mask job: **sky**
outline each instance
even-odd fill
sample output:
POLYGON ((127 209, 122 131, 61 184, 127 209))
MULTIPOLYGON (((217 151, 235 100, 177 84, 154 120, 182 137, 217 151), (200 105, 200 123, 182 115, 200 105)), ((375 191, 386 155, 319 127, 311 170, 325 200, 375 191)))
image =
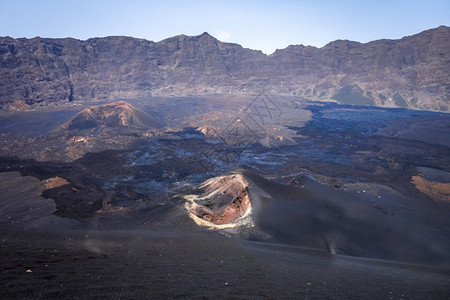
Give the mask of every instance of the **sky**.
POLYGON ((310 45, 320 47, 334 40, 343 39, 364 42, 380 39, 397 39, 443 25, 450 26, 450 0, 324 0, 234 1, 207 1, 193 0, 189 1, 163 0, 159 1, 129 0, 124 1, 108 0, 0 0, 0 36, 22 37, 31 38, 35 36, 57 38, 71 37, 84 40, 94 37, 114 36, 121 35, 151 40, 156 42, 179 34, 196 35, 207 32, 222 41, 237 43, 245 47, 262 51, 267 54, 294 44, 310 45))

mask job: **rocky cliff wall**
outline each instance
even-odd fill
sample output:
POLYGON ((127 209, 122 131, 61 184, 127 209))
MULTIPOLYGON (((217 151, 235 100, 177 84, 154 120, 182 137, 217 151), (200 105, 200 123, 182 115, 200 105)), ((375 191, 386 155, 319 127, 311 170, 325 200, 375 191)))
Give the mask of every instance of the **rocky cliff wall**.
POLYGON ((290 46, 267 56, 261 52, 244 48, 237 44, 223 43, 206 33, 198 36, 177 36, 156 43, 145 40, 126 37, 95 38, 84 41, 69 38, 61 39, 34 38, 26 39, 0 38, 0 107, 5 108, 21 107, 38 103, 45 104, 83 100, 129 98, 152 95, 200 95, 210 93, 262 93, 290 95, 311 99, 333 99, 342 103, 402 107, 446 111, 450 111, 450 28, 442 26, 398 40, 379 40, 364 44, 340 40, 332 42, 321 48, 300 45, 290 46))

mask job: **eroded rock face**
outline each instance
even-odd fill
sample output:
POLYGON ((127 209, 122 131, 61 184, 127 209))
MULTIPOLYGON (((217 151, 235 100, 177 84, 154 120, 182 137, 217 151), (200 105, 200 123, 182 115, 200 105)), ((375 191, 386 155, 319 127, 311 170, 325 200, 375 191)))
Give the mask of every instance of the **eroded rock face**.
POLYGON ((65 179, 58 176, 44 180, 44 185, 46 190, 50 189, 55 188, 69 184, 69 182, 65 179))
POLYGON ((425 194, 431 198, 438 201, 445 201, 450 202, 450 183, 435 182, 431 182, 420 176, 412 176, 411 181, 414 185, 416 189, 425 194))
POLYGON ((450 27, 441 26, 437 28, 397 40, 379 40, 364 44, 350 41, 334 41, 321 48, 299 45, 291 46, 268 55, 230 43, 223 43, 206 33, 193 37, 181 35, 164 40, 157 43, 140 39, 125 37, 94 38, 84 41, 73 39, 50 39, 40 38, 26 39, 0 38, 0 108, 20 107, 17 101, 30 105, 37 103, 68 102, 80 100, 129 98, 152 95, 202 95, 206 93, 257 93, 286 94, 311 99, 334 99, 342 103, 394 107, 405 107, 445 111, 449 111, 450 85, 450 27))
POLYGON ((232 228, 237 226, 237 221, 247 216, 251 213, 252 207, 248 191, 248 183, 242 175, 238 174, 230 174, 232 175, 222 176, 210 179, 200 186, 201 194, 197 195, 191 195, 185 196, 187 201, 185 206, 189 213, 189 215, 198 225, 207 226, 215 228, 232 228))

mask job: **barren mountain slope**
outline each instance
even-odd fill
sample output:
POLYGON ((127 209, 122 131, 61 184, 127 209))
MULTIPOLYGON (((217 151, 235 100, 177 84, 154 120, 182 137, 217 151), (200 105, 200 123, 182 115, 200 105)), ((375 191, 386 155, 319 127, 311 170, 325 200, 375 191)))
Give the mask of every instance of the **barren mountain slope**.
POLYGON ((76 101, 83 100, 128 98, 151 95, 198 95, 208 93, 265 93, 292 95, 310 99, 333 99, 343 103, 354 104, 406 107, 432 110, 449 111, 450 83, 450 28, 442 26, 398 40, 379 40, 364 44, 340 40, 332 42, 321 48, 299 45, 291 46, 267 56, 261 52, 244 48, 237 44, 223 43, 206 33, 196 36, 179 35, 156 43, 149 41, 127 37, 94 38, 84 41, 73 39, 48 39, 38 37, 31 39, 0 38, 0 105, 4 108, 20 108, 27 104, 76 101))

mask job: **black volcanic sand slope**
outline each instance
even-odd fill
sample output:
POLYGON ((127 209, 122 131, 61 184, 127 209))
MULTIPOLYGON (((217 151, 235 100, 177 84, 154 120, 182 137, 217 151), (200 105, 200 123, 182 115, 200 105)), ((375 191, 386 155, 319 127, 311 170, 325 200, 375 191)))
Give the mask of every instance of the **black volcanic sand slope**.
MULTIPOLYGON (((359 191, 352 189, 337 189, 317 182, 306 175, 297 176, 298 186, 289 186, 268 180, 252 172, 242 171, 249 183, 249 195, 252 206, 253 228, 245 227, 229 232, 248 239, 317 249, 328 253, 377 258, 449 267, 450 257, 449 223, 450 205, 431 201, 425 197, 407 197, 397 191, 381 186, 375 186, 376 193, 370 191, 371 186, 362 185, 359 191)), ((103 187, 99 178, 110 181, 105 173, 111 172, 128 177, 133 176, 130 170, 120 166, 122 162, 112 151, 108 159, 108 167, 99 167, 106 162, 97 160, 103 155, 89 155, 75 164, 56 167, 48 164, 22 161, 20 166, 14 166, 14 160, 9 160, 10 169, 15 169, 30 177, 33 186, 39 186, 37 177, 42 180, 59 175, 68 179, 70 184, 47 190, 39 189, 39 193, 30 193, 20 182, 26 180, 15 175, 6 184, 14 181, 16 190, 4 185, 1 199, 5 206, 2 210, 2 223, 11 227, 45 228, 53 229, 45 224, 54 224, 55 228, 88 228, 109 229, 144 228, 151 230, 164 228, 184 232, 204 231, 188 219, 182 200, 169 190, 170 182, 156 184, 149 181, 146 194, 141 180, 135 187, 127 180, 112 188, 103 187), (54 199, 56 206, 50 206, 48 210, 32 210, 28 198, 45 203, 41 196, 54 199), (68 222, 67 218, 78 220, 82 223, 68 222), (63 218, 58 221, 53 214, 63 218), (8 203, 17 198, 13 205, 8 203), (18 211, 22 207, 25 211, 18 211)), ((191 190, 181 187, 178 191, 187 193, 191 190)), ((11 177, 10 173, 2 173, 2 178, 11 177)), ((109 156, 104 152, 104 158, 109 156)))
MULTIPOLYGON (((270 147, 255 142, 244 144, 226 144, 220 136, 206 135, 192 128, 145 138, 139 146, 129 150, 89 153, 72 162, 38 161, 7 157, 0 157, 0 199, 2 268, 1 279, 9 287, 2 290, 2 298, 28 297, 35 298, 86 296, 141 297, 193 297, 198 296, 226 298, 328 297, 335 298, 441 298, 449 293, 450 245, 450 204, 415 189, 412 177, 423 176, 434 182, 444 183, 450 171, 450 150, 446 137, 450 120, 446 114, 395 109, 342 106, 330 103, 310 103, 306 108, 314 114, 308 123, 288 128, 298 134, 291 139, 296 142, 270 147), (234 171, 240 171, 249 182, 248 192, 252 206, 251 222, 236 229, 211 231, 194 223, 188 216, 183 196, 197 192, 200 184, 208 179, 234 171), (66 180, 67 184, 47 189, 43 187, 47 179, 56 177, 66 180)), ((13 147, 7 153, 14 155, 13 147)), ((231 124, 225 119, 224 126, 231 124)))
POLYGON ((307 178, 303 180, 302 187, 288 187, 265 179, 255 174, 244 172, 250 182, 249 195, 253 205, 252 215, 255 227, 267 235, 263 237, 268 241, 284 244, 316 248, 339 254, 432 264, 449 267, 450 257, 449 222, 450 206, 437 206, 431 202, 425 202, 420 199, 401 197, 396 193, 383 193, 383 199, 377 198, 377 202, 371 201, 360 193, 336 190, 307 178))
POLYGON ((318 251, 280 245, 240 241, 218 236, 214 233, 192 234, 183 234, 171 232, 123 231, 68 232, 61 234, 1 231, 2 238, 0 246, 2 254, 0 279, 3 285, 0 295, 2 299, 93 298, 219 298, 260 299, 291 298, 378 299, 401 298, 444 299, 450 290, 449 271, 418 266, 392 263, 384 261, 366 260, 329 254, 318 251))

